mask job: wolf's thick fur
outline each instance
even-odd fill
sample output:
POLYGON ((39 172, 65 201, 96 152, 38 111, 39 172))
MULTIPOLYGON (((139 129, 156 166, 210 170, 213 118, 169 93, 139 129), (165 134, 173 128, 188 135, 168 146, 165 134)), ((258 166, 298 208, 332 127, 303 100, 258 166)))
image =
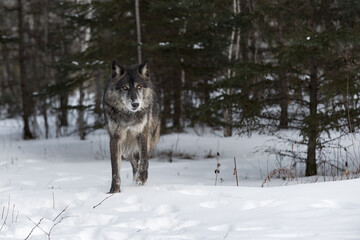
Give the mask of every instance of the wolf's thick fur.
POLYGON ((153 85, 150 79, 148 62, 138 65, 139 64, 128 66, 120 65, 114 60, 112 66, 112 73, 105 87, 103 98, 103 105, 107 129, 110 136, 110 146, 112 173, 112 181, 109 193, 120 192, 120 171, 122 155, 131 161, 134 179, 138 185, 144 185, 148 177, 148 158, 159 140, 160 132, 159 104, 154 89, 153 85))

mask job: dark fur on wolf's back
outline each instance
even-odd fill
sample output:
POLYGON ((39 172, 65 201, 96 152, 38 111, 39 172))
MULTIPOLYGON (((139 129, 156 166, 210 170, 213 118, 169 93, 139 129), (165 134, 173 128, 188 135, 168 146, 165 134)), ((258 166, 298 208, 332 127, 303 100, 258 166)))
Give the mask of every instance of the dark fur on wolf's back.
POLYGON ((112 64, 112 70, 111 75, 106 84, 103 96, 103 106, 107 128, 110 138, 110 149, 112 172, 112 181, 109 193, 120 192, 120 176, 121 158, 124 156, 131 161, 133 172, 134 181, 139 185, 144 185, 148 177, 148 159, 152 151, 158 142, 160 135, 160 111, 157 97, 152 83, 150 79, 149 68, 149 63, 145 62, 140 65, 136 64, 130 66, 120 65, 114 60, 112 64))

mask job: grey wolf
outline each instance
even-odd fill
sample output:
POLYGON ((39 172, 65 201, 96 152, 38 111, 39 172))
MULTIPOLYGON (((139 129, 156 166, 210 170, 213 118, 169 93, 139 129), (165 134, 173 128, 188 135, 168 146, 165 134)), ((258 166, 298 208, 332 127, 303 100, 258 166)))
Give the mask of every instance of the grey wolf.
POLYGON ((122 156, 130 160, 132 167, 134 180, 139 185, 144 185, 148 177, 148 158, 158 142, 160 135, 160 111, 158 101, 152 81, 150 80, 149 65, 148 60, 142 64, 137 64, 129 66, 119 64, 114 60, 112 64, 112 68, 111 75, 106 84, 103 95, 103 107, 106 123, 106 127, 110 137, 110 149, 112 173, 112 181, 109 193, 121 192, 120 187, 121 182, 120 175, 120 171, 122 156))

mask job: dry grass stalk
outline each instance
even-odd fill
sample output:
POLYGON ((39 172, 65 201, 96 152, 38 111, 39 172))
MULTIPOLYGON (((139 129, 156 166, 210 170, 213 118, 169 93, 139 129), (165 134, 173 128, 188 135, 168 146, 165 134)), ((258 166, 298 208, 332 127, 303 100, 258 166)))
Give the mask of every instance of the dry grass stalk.
POLYGON ((218 175, 220 172, 220 167, 221 165, 219 161, 219 155, 220 157, 219 152, 217 152, 217 158, 216 156, 217 164, 217 168, 215 170, 216 177, 215 180, 215 187, 217 184, 218 175))
POLYGON ((238 181, 238 175, 236 163, 236 159, 234 156, 234 173, 236 177, 236 182, 237 186, 239 186, 238 181))
POLYGON ((350 171, 351 170, 347 169, 346 170, 344 174, 341 178, 341 180, 345 179, 346 176, 348 180, 349 179, 350 171))
POLYGON ((6 223, 8 216, 10 208, 10 197, 9 195, 8 204, 6 215, 4 220, 0 228, 0 232, 2 230, 6 223))
POLYGON ((271 181, 271 178, 275 177, 280 178, 292 180, 294 179, 294 175, 292 171, 292 169, 284 168, 278 168, 273 170, 267 175, 262 184, 261 187, 264 187, 264 184, 269 181, 271 181))

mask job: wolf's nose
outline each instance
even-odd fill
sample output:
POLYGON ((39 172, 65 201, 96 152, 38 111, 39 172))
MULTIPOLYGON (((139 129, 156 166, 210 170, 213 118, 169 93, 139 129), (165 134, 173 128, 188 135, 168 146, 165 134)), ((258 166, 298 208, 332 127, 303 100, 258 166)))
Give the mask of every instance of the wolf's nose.
POLYGON ((132 107, 135 108, 139 107, 139 103, 131 103, 132 107))

